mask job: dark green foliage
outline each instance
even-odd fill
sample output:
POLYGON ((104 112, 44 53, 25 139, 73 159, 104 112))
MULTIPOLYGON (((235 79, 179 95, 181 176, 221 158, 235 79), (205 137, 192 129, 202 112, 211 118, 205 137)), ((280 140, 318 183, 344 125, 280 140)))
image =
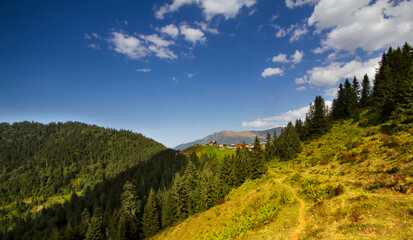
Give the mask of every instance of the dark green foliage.
POLYGON ((183 177, 184 186, 185 194, 186 194, 187 212, 190 216, 191 215, 197 212, 197 202, 200 197, 199 188, 198 189, 199 181, 198 172, 195 166, 192 162, 193 161, 189 161, 183 177))
POLYGON ((371 121, 379 123, 391 120, 397 123, 409 123, 413 122, 413 54, 412 47, 406 43, 402 48, 398 47, 397 49, 390 48, 387 52, 383 53, 379 68, 375 76, 371 105, 372 116, 371 121))
POLYGON ((308 137, 307 129, 305 128, 304 124, 301 119, 297 119, 295 123, 295 128, 299 136, 301 141, 305 141, 308 137))
POLYGON ((274 158, 274 153, 275 151, 271 134, 268 131, 266 139, 265 154, 265 160, 268 161, 269 161, 274 158))
POLYGON ((278 137, 276 149, 277 156, 282 160, 288 160, 292 159, 295 155, 301 152, 302 150, 301 142, 298 134, 295 128, 291 122, 289 122, 285 128, 282 131, 279 137, 278 137))
POLYGON ((85 193, 88 187, 92 187, 97 183, 105 179, 112 178, 118 174, 147 160, 152 156, 166 148, 162 145, 141 135, 124 130, 119 131, 76 122, 56 123, 45 124, 30 122, 22 122, 12 124, 0 123, 0 208, 10 204, 15 205, 20 199, 32 199, 32 201, 12 209, 6 208, 6 214, 0 217, 0 231, 5 231, 6 224, 2 221, 10 221, 11 216, 21 215, 23 217, 28 215, 30 209, 42 204, 50 197, 58 195, 67 195, 74 191, 85 193))
POLYGON ((255 140, 252 151, 252 155, 249 166, 250 171, 249 178, 252 179, 256 179, 260 177, 267 170, 264 163, 263 155, 263 151, 261 147, 260 141, 258 137, 256 137, 255 140))
POLYGON ((167 190, 164 190, 161 209, 161 224, 162 228, 165 228, 173 224, 173 218, 175 213, 174 208, 174 204, 171 191, 167 190))
POLYGON ((145 206, 142 221, 143 232, 146 238, 148 238, 156 234, 160 229, 160 223, 158 205, 155 193, 153 189, 151 189, 149 195, 146 205, 145 206))
POLYGON ((371 97, 371 86, 369 78, 367 74, 365 74, 363 80, 362 85, 362 89, 361 93, 360 102, 359 102, 361 107, 364 108, 368 106, 370 95, 371 97))
POLYGON ((328 108, 325 104, 324 100, 321 96, 317 96, 315 99, 314 104, 311 103, 310 106, 309 111, 306 115, 305 128, 306 133, 311 137, 322 135, 326 133, 330 128, 330 120, 328 108))
POLYGON ((94 217, 92 217, 92 218, 87 231, 85 240, 103 240, 104 238, 104 237, 101 231, 101 223, 99 219, 94 217))

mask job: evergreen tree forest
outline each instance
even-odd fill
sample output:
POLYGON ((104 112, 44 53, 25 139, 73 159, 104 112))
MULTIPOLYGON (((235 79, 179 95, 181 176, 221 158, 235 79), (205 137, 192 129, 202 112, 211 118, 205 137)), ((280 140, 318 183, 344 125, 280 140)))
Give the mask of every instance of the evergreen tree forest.
POLYGON ((279 136, 268 134, 264 148, 257 137, 252 148, 238 147, 234 154, 217 159, 216 155, 196 154, 185 155, 175 150, 167 149, 162 145, 139 134, 123 130, 119 131, 76 122, 43 124, 30 122, 0 124, 0 201, 0 239, 143 239, 148 238, 168 227, 176 225, 192 215, 199 213, 225 201, 225 196, 233 189, 248 181, 259 178, 267 171, 266 163, 270 161, 289 161, 302 151, 302 144, 327 133, 332 125, 345 119, 352 119, 359 124, 380 124, 383 130, 389 126, 397 131, 413 125, 413 49, 407 42, 402 48, 390 49, 383 54, 372 83, 366 74, 360 84, 356 77, 339 85, 337 95, 330 110, 321 96, 317 96, 311 104, 304 120, 300 119, 288 123, 279 136), (67 197, 49 204, 55 196, 67 197))

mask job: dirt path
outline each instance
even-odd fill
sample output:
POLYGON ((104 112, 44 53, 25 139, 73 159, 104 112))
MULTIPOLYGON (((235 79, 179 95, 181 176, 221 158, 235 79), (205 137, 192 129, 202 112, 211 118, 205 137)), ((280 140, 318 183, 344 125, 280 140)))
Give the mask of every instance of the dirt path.
POLYGON ((298 240, 298 238, 300 234, 305 228, 307 224, 305 217, 305 209, 306 203, 300 198, 298 196, 293 189, 289 186, 284 184, 279 180, 279 183, 284 186, 288 188, 293 194, 300 203, 299 214, 299 221, 300 223, 294 231, 288 238, 290 240, 298 240))

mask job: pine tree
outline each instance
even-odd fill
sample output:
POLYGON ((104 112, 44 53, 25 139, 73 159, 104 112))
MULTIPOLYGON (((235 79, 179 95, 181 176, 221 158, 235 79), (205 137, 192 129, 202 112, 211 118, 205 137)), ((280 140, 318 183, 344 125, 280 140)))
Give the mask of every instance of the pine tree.
POLYGON ((104 238, 104 236, 101 231, 101 220, 95 217, 92 217, 91 221, 87 230, 86 236, 85 240, 103 240, 104 238))
POLYGON ((148 238, 156 234, 160 229, 160 221, 159 216, 158 205, 155 193, 155 191, 151 188, 146 205, 145 206, 142 218, 142 226, 143 232, 146 238, 148 238))
POLYGON ((301 119, 297 119, 295 123, 295 128, 299 136, 301 141, 305 141, 307 139, 307 135, 306 128, 305 129, 304 124, 301 119))
MULTIPOLYGON (((310 108, 308 113, 306 114, 306 118, 305 127, 310 137, 313 136, 317 136, 325 134, 328 131, 330 127, 330 120, 329 115, 328 108, 325 104, 324 100, 321 96, 317 96, 315 99, 314 104, 310 104, 310 108)), ((295 128, 294 131, 296 131, 295 128)))
POLYGON ((185 188, 183 180, 179 173, 176 173, 174 180, 174 184, 172 188, 172 196, 174 200, 174 206, 176 210, 176 214, 173 219, 173 221, 176 221, 184 219, 188 217, 187 197, 186 188, 185 188))
POLYGON ((361 95, 360 100, 360 105, 363 109, 364 108, 368 106, 368 102, 371 94, 371 87, 369 78, 367 74, 365 74, 363 78, 362 87, 361 95))
POLYGON ((141 213, 141 202, 135 195, 136 190, 134 185, 128 181, 122 187, 123 191, 121 197, 121 207, 119 212, 125 222, 126 228, 126 233, 125 233, 128 238, 132 238, 137 237, 140 230, 139 221, 141 213))
POLYGON ((186 195, 187 193, 187 211, 189 215, 191 215, 197 212, 197 202, 199 198, 198 187, 199 181, 198 172, 195 166, 192 162, 193 161, 189 161, 183 177, 184 184, 186 195))
POLYGON ((173 222, 174 210, 171 191, 167 190, 164 190, 163 201, 162 199, 161 218, 161 224, 162 228, 165 228, 172 225, 173 222))
POLYGON ((334 120, 343 119, 346 117, 346 113, 345 100, 344 101, 345 95, 344 91, 344 87, 340 82, 339 89, 337 94, 337 98, 333 100, 332 109, 332 117, 334 120))
POLYGON ((257 135, 255 138, 254 145, 254 147, 252 151, 251 163, 250 168, 250 176, 249 174, 250 179, 254 179, 258 178, 267 170, 265 167, 265 165, 263 159, 263 153, 260 142, 260 141, 257 135))
POLYGON ((270 133, 268 131, 267 133, 266 140, 265 153, 265 157, 266 161, 270 161, 274 156, 273 157, 274 149, 272 142, 272 137, 270 133))
POLYGON ((291 122, 289 122, 285 128, 282 131, 279 137, 278 138, 276 149, 277 149, 277 156, 283 161, 291 159, 298 153, 300 153, 302 150, 301 142, 298 134, 295 128, 291 122))

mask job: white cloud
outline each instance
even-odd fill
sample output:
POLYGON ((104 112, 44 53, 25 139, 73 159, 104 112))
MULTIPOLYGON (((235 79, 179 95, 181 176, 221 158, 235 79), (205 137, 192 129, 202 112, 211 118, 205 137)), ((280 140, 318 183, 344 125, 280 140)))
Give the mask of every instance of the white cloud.
POLYGON ((172 77, 172 79, 175 83, 179 83, 178 79, 176 77, 172 77))
POLYGON ((167 34, 173 38, 176 38, 179 34, 179 30, 175 25, 171 24, 167 25, 161 28, 160 31, 162 33, 167 34))
POLYGON ((124 20, 124 24, 127 25, 128 25, 128 21, 126 20, 124 20))
POLYGON ((151 69, 149 68, 145 68, 141 69, 136 69, 137 72, 142 72, 146 73, 151 71, 151 69))
POLYGON ((179 10, 179 8, 185 5, 193 4, 197 5, 202 9, 203 13, 207 20, 209 20, 216 15, 224 15, 226 19, 233 18, 238 14, 241 8, 245 6, 248 8, 252 6, 256 3, 256 0, 224 0, 226 1, 218 0, 173 0, 172 4, 166 4, 162 6, 157 10, 155 12, 155 17, 159 19, 163 19, 165 14, 171 12, 175 12, 179 10))
MULTIPOLYGON (((295 122, 296 119, 300 119, 305 120, 306 113, 309 111, 309 106, 307 106, 299 109, 293 110, 291 110, 276 116, 265 118, 260 118, 256 120, 249 122, 242 122, 242 127, 262 128, 260 129, 267 128, 282 127, 286 126, 289 121, 294 122, 295 122)), ((325 105, 329 107, 330 110, 332 103, 331 101, 330 101, 325 101, 325 105)))
POLYGON ((169 41, 165 40, 157 35, 158 34, 154 34, 150 35, 139 35, 139 37, 147 42, 153 43, 154 44, 158 47, 169 47, 167 46, 171 45, 175 43, 173 41, 169 41))
POLYGON ((203 22, 195 22, 195 24, 199 26, 204 32, 208 32, 212 34, 219 34, 219 31, 215 28, 210 28, 207 23, 203 22))
POLYGON ((303 86, 296 88, 297 91, 301 91, 306 90, 306 87, 304 86, 303 86))
POLYGON ((248 13, 249 16, 251 16, 257 12, 257 9, 255 8, 253 9, 251 9, 248 13))
POLYGON ((294 54, 293 56, 292 54, 292 61, 295 65, 296 64, 300 63, 304 54, 303 51, 300 51, 296 50, 294 54))
POLYGON ((187 24, 183 23, 180 27, 181 34, 184 35, 185 40, 191 42, 195 44, 198 42, 205 42, 206 40, 205 36, 204 38, 204 33, 200 30, 198 29, 190 28, 187 24))
POLYGON ((292 35, 289 40, 291 42, 298 41, 301 37, 301 36, 305 35, 308 31, 306 27, 305 26, 304 24, 302 27, 294 28, 294 30, 292 30, 292 35))
POLYGON ((358 75, 360 79, 366 72, 370 77, 374 76, 376 67, 378 69, 378 63, 381 58, 379 57, 362 62, 355 60, 346 63, 334 62, 327 66, 323 67, 315 67, 307 72, 309 76, 308 83, 318 86, 332 86, 337 84, 341 79, 346 78, 351 78, 358 75))
POLYGON ((275 75, 283 75, 283 70, 279 68, 267 68, 262 72, 261 76, 264 78, 275 75))
POLYGON ((295 83, 299 85, 302 84, 307 83, 308 82, 307 75, 303 76, 305 77, 299 78, 295 78, 295 83))
POLYGON ((272 58, 272 62, 281 62, 283 63, 288 62, 287 57, 287 55, 285 54, 280 53, 279 55, 275 56, 272 58))
POLYGON ((177 59, 177 55, 174 52, 167 48, 158 46, 156 45, 150 45, 147 49, 155 53, 156 56, 162 59, 177 59))
POLYGON ((287 34, 287 32, 283 29, 279 29, 275 35, 276 35, 276 37, 280 38, 286 36, 287 34))
POLYGON ((193 77, 197 74, 199 73, 197 72, 193 73, 189 73, 187 74, 188 78, 192 78, 193 77))
POLYGON ((84 33, 84 38, 87 39, 91 39, 91 37, 88 33, 84 33))
POLYGON ((273 22, 280 16, 278 15, 273 14, 271 18, 270 17, 269 22, 273 22))
POLYGON ((265 118, 256 119, 256 120, 249 122, 242 122, 242 127, 262 128, 284 127, 289 121, 293 121, 293 122, 297 119, 305 119, 305 116, 309 109, 309 106, 304 107, 296 110, 291 110, 276 116, 265 118))
POLYGON ((338 88, 328 88, 330 89, 325 89, 323 95, 325 96, 336 97, 338 90, 338 88))
POLYGON ((101 49, 99 45, 97 44, 92 43, 92 44, 87 45, 87 47, 97 50, 100 50, 101 49))
POLYGON ((91 35, 97 39, 101 39, 101 38, 98 34, 94 33, 91 33, 91 35))
POLYGON ((320 0, 285 0, 286 6, 291 9, 295 7, 299 7, 305 4, 314 4, 318 2, 320 0))
POLYGON ((165 40, 155 34, 149 35, 138 35, 142 40, 139 39, 133 36, 129 36, 128 34, 120 32, 112 32, 112 36, 109 38, 109 42, 113 44, 113 48, 116 52, 121 53, 133 59, 139 59, 148 56, 152 52, 158 57, 162 59, 176 59, 177 55, 174 52, 167 48, 170 45, 174 44, 174 42, 165 40))
POLYGON ((113 44, 113 49, 117 52, 123 54, 132 59, 138 59, 147 56, 148 52, 142 41, 134 37, 124 33, 118 32, 112 32, 112 36, 108 39, 109 42, 113 44))
POLYGON ((326 31, 320 47, 314 50, 315 53, 321 53, 327 50, 341 50, 354 51, 359 48, 371 52, 392 46, 399 46, 406 42, 413 42, 413 1, 379 0, 375 1, 367 0, 352 0, 340 1, 320 0, 314 9, 314 11, 308 21, 308 26, 315 26, 316 32, 320 33, 326 31))

